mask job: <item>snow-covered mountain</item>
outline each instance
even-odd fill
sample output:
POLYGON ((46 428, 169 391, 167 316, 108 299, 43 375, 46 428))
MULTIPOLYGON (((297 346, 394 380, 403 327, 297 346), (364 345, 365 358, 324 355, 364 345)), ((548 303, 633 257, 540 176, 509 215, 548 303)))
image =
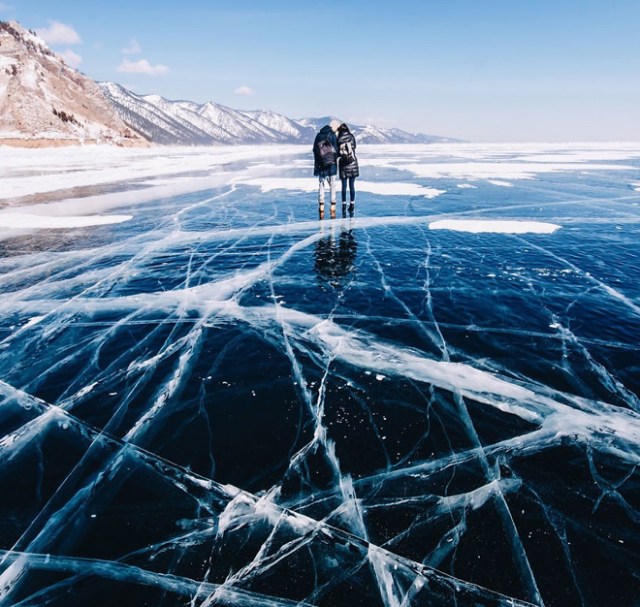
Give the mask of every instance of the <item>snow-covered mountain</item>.
MULTIPOLYGON (((316 133, 323 125, 329 123, 333 117, 293 119, 267 110, 248 111, 236 110, 210 101, 203 104, 187 101, 171 101, 157 95, 138 95, 115 83, 104 82, 99 84, 126 123, 154 143, 192 145, 278 143, 312 143, 316 133)), ((431 135, 410 133, 397 129, 385 129, 373 126, 362 126, 349 124, 359 143, 423 143, 448 142, 456 140, 431 135)))
POLYGON ((203 104, 187 101, 171 101, 157 95, 138 95, 115 83, 105 82, 99 84, 103 92, 127 124, 152 142, 160 144, 198 145, 231 144, 289 143, 302 141, 309 137, 308 129, 283 116, 268 111, 246 112, 233 109, 210 101, 203 104))
MULTIPOLYGON (((381 144, 422 143, 436 143, 461 142, 457 139, 444 137, 420 133, 411 133, 395 128, 387 129, 371 125, 360 126, 349 123, 349 128, 353 132, 357 139, 358 143, 381 144)), ((341 119, 331 116, 326 116, 318 118, 303 118, 296 121, 299 124, 308 128, 312 133, 316 133, 323 125, 327 124, 334 119, 341 119)))
POLYGON ((0 143, 9 143, 21 145, 56 144, 96 141, 116 143, 123 145, 145 145, 148 143, 125 124, 94 81, 66 65, 62 59, 54 54, 35 33, 27 30, 17 23, 0 22, 0 143))
MULTIPOLYGON (((166 99, 158 95, 138 95, 113 82, 98 83, 69 66, 49 49, 36 33, 25 29, 18 23, 0 22, 0 142, 21 145, 55 145, 83 142, 108 142, 123 145, 146 145, 150 143, 172 145, 255 144, 274 143, 312 143, 317 131, 334 117, 293 119, 267 110, 246 111, 233 109, 210 101, 202 104, 186 100, 176 101, 166 99)), ((427 143, 455 141, 451 139, 422 134, 408 133, 400 130, 349 124, 359 143, 427 143)))

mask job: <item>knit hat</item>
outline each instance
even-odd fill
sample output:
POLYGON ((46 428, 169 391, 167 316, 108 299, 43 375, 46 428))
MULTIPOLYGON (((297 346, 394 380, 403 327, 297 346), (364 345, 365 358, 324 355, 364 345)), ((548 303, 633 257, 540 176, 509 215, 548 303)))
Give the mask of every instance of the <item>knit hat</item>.
POLYGON ((342 123, 338 120, 334 119, 332 119, 329 124, 329 125, 334 132, 337 132, 339 128, 342 123))

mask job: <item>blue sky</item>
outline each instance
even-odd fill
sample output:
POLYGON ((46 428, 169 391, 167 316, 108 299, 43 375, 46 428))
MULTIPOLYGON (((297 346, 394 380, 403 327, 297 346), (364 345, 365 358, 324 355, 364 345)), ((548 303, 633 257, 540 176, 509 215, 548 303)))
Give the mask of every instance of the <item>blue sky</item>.
POLYGON ((640 0, 399 0, 382 3, 359 0, 224 0, 143 0, 83 2, 76 0, 0 0, 0 20, 15 20, 41 34, 53 50, 67 57, 67 61, 95 80, 115 81, 138 93, 156 93, 170 99, 212 101, 238 109, 270 109, 292 118, 333 115, 346 121, 454 137, 477 142, 552 141, 640 141, 640 0))

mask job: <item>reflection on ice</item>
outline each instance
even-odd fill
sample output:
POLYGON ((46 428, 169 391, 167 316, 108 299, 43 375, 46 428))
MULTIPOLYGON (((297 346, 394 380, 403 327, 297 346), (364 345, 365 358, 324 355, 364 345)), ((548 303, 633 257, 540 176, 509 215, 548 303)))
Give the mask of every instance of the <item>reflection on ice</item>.
POLYGON ((315 269, 319 279, 335 287, 344 287, 348 279, 354 274, 357 254, 357 238, 353 227, 341 225, 337 234, 335 226, 331 226, 327 234, 317 241, 315 245, 315 269))
MULTIPOLYGON (((581 606, 634 605, 640 595, 638 553, 640 435, 639 354, 638 195, 632 188, 640 161, 640 147, 451 146, 370 147, 362 152, 363 183, 355 209, 328 206, 320 219, 306 149, 283 147, 290 173, 261 161, 261 148, 207 151, 100 152, 104 166, 92 166, 79 151, 36 153, 51 175, 75 165, 77 182, 135 179, 132 165, 142 169, 150 183, 64 203, 60 191, 50 206, 25 205, 28 156, 21 153, 5 165, 12 191, 0 218, 19 211, 63 218, 104 213, 132 219, 119 223, 3 233, 1 237, 0 310, 0 605, 188 605, 581 606), (491 182, 508 178, 509 189, 491 182)), ((41 178, 34 183, 41 192, 56 185, 41 178)))

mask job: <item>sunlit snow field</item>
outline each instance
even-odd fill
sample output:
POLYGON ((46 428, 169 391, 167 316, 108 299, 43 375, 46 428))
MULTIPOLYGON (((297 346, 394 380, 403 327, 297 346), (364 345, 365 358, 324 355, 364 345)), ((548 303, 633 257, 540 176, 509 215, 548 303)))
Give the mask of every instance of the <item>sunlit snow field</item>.
POLYGON ((449 144, 422 146, 361 146, 356 209, 327 206, 320 217, 309 146, 124 149, 102 147, 0 151, 0 606, 258 605, 627 607, 640 605, 640 144, 494 145, 449 144))

